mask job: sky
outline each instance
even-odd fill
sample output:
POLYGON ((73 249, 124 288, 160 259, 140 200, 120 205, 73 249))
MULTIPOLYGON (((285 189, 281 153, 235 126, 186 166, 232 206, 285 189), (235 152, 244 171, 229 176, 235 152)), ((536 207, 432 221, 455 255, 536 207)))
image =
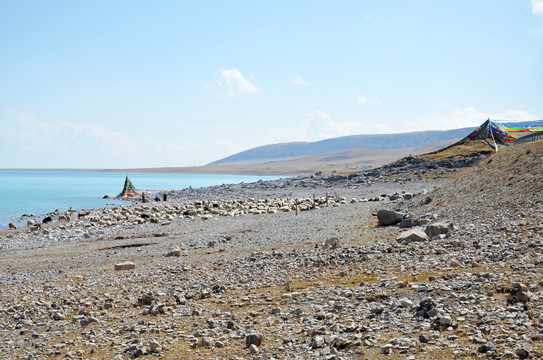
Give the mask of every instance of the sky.
POLYGON ((315 141, 339 136, 451 129, 478 125, 488 118, 503 120, 543 120, 543 0, 436 0, 181 1, 57 1, 0 0, 0 168, 122 168, 202 165, 257 146, 292 141, 315 141))

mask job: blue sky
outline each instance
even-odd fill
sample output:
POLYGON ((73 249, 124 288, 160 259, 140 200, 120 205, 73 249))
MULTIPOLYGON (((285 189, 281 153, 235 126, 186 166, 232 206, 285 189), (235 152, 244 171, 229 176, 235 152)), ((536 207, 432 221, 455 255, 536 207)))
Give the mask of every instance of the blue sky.
POLYGON ((201 165, 249 148, 278 142, 307 141, 364 133, 388 133, 476 126, 486 119, 528 120, 543 119, 543 0, 519 0, 257 1, 0 1, 0 168, 111 168, 201 165))

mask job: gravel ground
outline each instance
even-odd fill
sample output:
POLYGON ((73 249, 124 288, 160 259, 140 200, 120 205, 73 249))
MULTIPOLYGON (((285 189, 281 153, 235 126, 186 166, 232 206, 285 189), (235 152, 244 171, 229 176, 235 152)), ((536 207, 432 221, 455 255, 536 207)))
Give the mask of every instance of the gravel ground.
POLYGON ((0 358, 70 358, 125 359, 137 357, 175 359, 367 359, 542 358, 541 310, 543 249, 541 205, 536 196, 521 196, 528 179, 541 179, 539 170, 525 171, 507 186, 507 209, 489 195, 493 186, 489 176, 506 176, 498 172, 515 157, 541 159, 542 152, 535 144, 485 159, 455 179, 435 179, 433 168, 431 179, 385 170, 368 175, 304 177, 194 190, 161 202, 139 203, 116 209, 98 209, 78 214, 52 214, 53 221, 44 226, 3 232, 0 241, 0 358), (385 226, 384 208, 395 212, 405 229, 397 225, 385 226), (470 190, 477 189, 477 195, 468 196, 470 190))

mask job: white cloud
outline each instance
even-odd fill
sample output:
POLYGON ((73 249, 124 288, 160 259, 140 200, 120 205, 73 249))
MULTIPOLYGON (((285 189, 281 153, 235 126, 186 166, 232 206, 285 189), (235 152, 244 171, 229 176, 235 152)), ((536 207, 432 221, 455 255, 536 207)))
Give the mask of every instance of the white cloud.
POLYGON ((307 86, 308 84, 300 75, 296 75, 298 76, 290 77, 289 79, 292 84, 297 85, 303 86, 307 86))
POLYGON ((241 72, 236 69, 221 69, 221 73, 222 79, 216 81, 214 85, 204 84, 204 87, 213 90, 222 96, 236 97, 248 94, 255 94, 260 92, 260 89, 257 87, 250 81, 245 78, 241 72))
POLYGON ((541 119, 536 115, 531 114, 523 110, 510 109, 502 112, 495 113, 483 112, 479 111, 473 107, 453 108, 448 107, 444 112, 434 112, 428 117, 415 122, 408 122, 409 130, 403 129, 401 131, 446 130, 467 127, 472 127, 479 126, 487 119, 517 121, 527 121, 541 119))
POLYGON ((303 141, 316 141, 330 138, 350 135, 376 133, 389 133, 393 131, 391 127, 385 124, 379 123, 349 122, 341 122, 335 121, 327 114, 322 111, 318 110, 308 114, 298 127, 279 129, 267 129, 274 142, 303 141))
POLYGON ((186 140, 173 142, 159 139, 151 135, 146 135, 139 137, 133 137, 125 133, 112 131, 108 129, 94 125, 82 125, 64 121, 45 121, 29 114, 17 114, 8 120, 9 127, 5 127, 0 137, 0 152, 5 153, 8 149, 17 156, 0 158, 0 168, 109 168, 147 167, 160 166, 176 166, 180 162, 176 160, 181 153, 190 153, 191 147, 191 142, 186 140))
POLYGON ((535 115, 531 114, 523 110, 516 110, 510 109, 504 112, 495 114, 490 116, 490 119, 500 120, 523 121, 527 121, 540 120, 542 117, 535 115))
POLYGON ((543 15, 543 0, 532 0, 532 11, 534 15, 543 15))
POLYGON ((358 103, 369 104, 382 104, 382 101, 378 98, 375 97, 371 98, 367 97, 363 95, 361 95, 357 97, 357 101, 358 103))

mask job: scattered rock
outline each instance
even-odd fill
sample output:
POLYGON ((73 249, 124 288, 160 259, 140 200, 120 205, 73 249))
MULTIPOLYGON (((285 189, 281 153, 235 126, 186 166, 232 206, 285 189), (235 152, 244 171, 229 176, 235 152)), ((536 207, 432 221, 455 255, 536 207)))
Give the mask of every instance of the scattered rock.
POLYGON ((203 346, 208 347, 212 347, 212 346, 214 342, 213 338, 209 337, 204 337, 203 336, 202 341, 203 346))
POLYGON ((389 343, 390 344, 385 344, 385 345, 381 347, 381 354, 388 355, 390 355, 393 348, 393 345, 389 343))
POLYGON ((324 346, 324 337, 320 335, 316 335, 318 336, 314 336, 311 340, 311 347, 315 349, 320 348, 324 346))
POLYGON ((415 242, 428 241, 428 237, 425 232, 420 229, 411 229, 413 230, 406 231, 400 234, 396 239, 398 243, 403 244, 408 244, 412 242, 415 242))
POLYGON ((263 335, 259 334, 251 334, 246 337, 246 346, 249 346, 253 344, 259 347, 261 346, 264 340, 264 339, 263 335))
MULTIPOLYGON (((409 200, 408 190, 418 192, 421 185, 408 184, 418 176, 428 178, 445 171, 441 165, 437 168, 418 168, 419 173, 407 179, 395 167, 335 178, 334 183, 321 175, 253 184, 225 185, 212 190, 188 189, 180 194, 184 201, 177 205, 174 194, 165 202, 96 209, 78 219, 70 212, 52 214, 55 220, 71 214, 73 219, 36 233, 5 230, 1 243, 4 272, 0 293, 5 301, 0 310, 0 352, 33 358, 134 358, 152 354, 157 358, 183 357, 179 350, 192 346, 190 358, 250 357, 269 358, 345 359, 371 357, 411 359, 428 359, 440 353, 452 358, 540 358, 539 299, 543 294, 540 277, 543 219, 540 199, 526 194, 521 204, 503 205, 504 195, 491 198, 492 204, 473 192, 474 201, 462 203, 435 190, 434 201, 429 207, 409 200), (360 201, 334 209, 335 204, 347 202, 340 195, 312 199, 312 193, 337 190, 347 195, 383 201, 377 194, 398 192, 397 210, 406 213, 399 226, 426 226, 444 218, 460 225, 450 237, 444 232, 426 239, 392 241, 401 231, 394 227, 353 226, 352 220, 375 211, 382 205, 360 201), (138 259, 138 270, 114 275, 106 267, 128 259, 138 259), (334 252, 312 247, 335 236, 343 240, 334 252), (183 241, 183 262, 160 256, 183 241), (11 251, 29 248, 24 266, 16 262, 11 251), (269 347, 251 337, 273 332, 269 347), (47 245, 54 243, 62 249, 58 257, 49 257, 47 245), (114 248, 123 239, 136 241, 138 246, 114 248), (271 193, 248 199, 259 188, 272 188, 271 193), (298 212, 309 211, 296 218, 293 197, 298 196, 298 212), (434 212, 417 218, 406 210, 414 212, 434 212), (202 216, 214 216, 210 223, 196 220, 202 216), (245 339, 248 345, 243 350, 235 347, 245 339), (158 229, 167 230, 168 236, 158 236, 158 229), (135 238, 153 242, 145 245, 135 238), (206 246, 216 238, 211 250, 206 246), (496 213, 488 217, 487 208, 496 213)), ((506 178, 506 191, 522 182, 506 178)), ((406 159, 403 169, 417 164, 418 158, 406 159)), ((373 219, 365 217, 359 222, 366 225, 373 219)), ((473 190, 483 186, 474 180, 473 190)))
POLYGON ((446 326, 444 327, 451 326, 453 323, 453 321, 451 317, 447 315, 445 315, 439 318, 439 324, 442 326, 446 326))
POLYGON ((330 238, 326 240, 323 246, 324 249, 327 250, 332 250, 338 248, 340 243, 339 239, 336 237, 332 238, 330 238))
POLYGON ((405 218, 399 223, 399 227, 402 228, 408 228, 419 225, 418 224, 418 222, 416 219, 410 218, 405 218))
POLYGON ((58 321, 63 320, 65 319, 65 315, 62 313, 58 311, 55 311, 53 314, 53 320, 54 320, 58 321))
POLYGON ((415 308, 415 312, 416 316, 422 317, 428 319, 428 318, 432 318, 438 315, 438 311, 433 301, 429 299, 419 301, 419 305, 415 308))
POLYGON ((114 269, 118 271, 125 270, 131 270, 135 269, 135 263, 128 261, 124 261, 126 262, 123 262, 115 264, 114 269))
POLYGON ((181 249, 179 248, 174 248, 174 249, 167 253, 166 256, 169 257, 180 257, 181 255, 181 249))
POLYGON ((148 345, 151 353, 157 353, 161 351, 162 350, 162 346, 155 340, 151 340, 148 345))
POLYGON ((430 337, 424 334, 420 334, 419 337, 420 344, 421 343, 425 343, 425 344, 429 342, 430 341, 430 337))
POLYGON ((497 351, 497 349, 495 345, 491 342, 489 342, 483 345, 478 348, 478 352, 481 353, 486 354, 484 353, 492 352, 492 353, 497 351))
POLYGON ((509 291, 509 294, 507 299, 507 303, 511 304, 515 304, 520 302, 522 303, 526 303, 530 300, 530 296, 526 285, 521 283, 514 283, 509 291))
POLYGON ((524 348, 519 348, 515 349, 515 354, 521 359, 526 359, 530 357, 530 351, 524 348))
POLYGON ((453 230, 454 226, 452 223, 447 224, 439 222, 437 223, 431 224, 426 227, 425 232, 428 236, 431 239, 438 235, 442 234, 446 235, 453 230))

